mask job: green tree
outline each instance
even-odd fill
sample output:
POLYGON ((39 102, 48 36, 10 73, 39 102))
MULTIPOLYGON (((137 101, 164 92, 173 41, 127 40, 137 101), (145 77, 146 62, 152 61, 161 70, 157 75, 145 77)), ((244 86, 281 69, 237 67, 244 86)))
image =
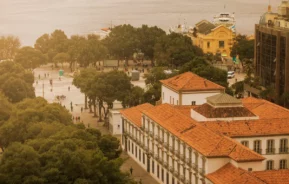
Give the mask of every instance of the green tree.
POLYGON ((6 121, 10 118, 13 108, 12 104, 10 103, 4 94, 0 93, 0 126, 6 121))
POLYGON ((244 64, 243 61, 245 59, 247 59, 252 62, 253 65, 253 60, 249 60, 254 58, 254 40, 249 40, 246 35, 237 35, 237 36, 231 50, 231 57, 234 57, 239 56, 240 62, 241 60, 242 65, 244 64))
POLYGON ((24 99, 25 98, 34 98, 35 96, 34 92, 34 88, 26 83, 25 81, 19 78, 10 77, 1 87, 3 92, 7 97, 9 100, 9 101, 13 103, 18 102, 24 99))
POLYGON ((144 101, 144 89, 138 86, 133 86, 131 90, 126 96, 123 102, 123 106, 126 107, 131 107, 136 106, 143 103, 144 101))
POLYGON ((113 28, 109 34, 103 41, 105 45, 108 49, 111 56, 113 56, 119 60, 123 59, 126 60, 126 64, 128 64, 128 59, 132 57, 133 53, 138 49, 139 42, 137 35, 137 29, 131 26, 132 25, 123 24, 125 25, 120 25, 113 28))
POLYGON ((109 160, 118 158, 120 155, 121 151, 120 147, 120 143, 118 139, 117 138, 110 135, 105 135, 101 137, 98 143, 98 144, 104 155, 104 156, 108 158, 109 160))
POLYGON ((31 47, 24 47, 20 49, 15 57, 15 62, 20 64, 25 68, 27 69, 28 68, 32 69, 40 66, 41 65, 46 63, 47 61, 47 60, 46 56, 39 51, 31 47))
POLYGON ((62 66, 63 69, 63 63, 71 61, 70 60, 70 55, 66 53, 58 53, 53 59, 54 64, 55 62, 56 67, 59 62, 62 66))
POLYGON ((166 35, 165 31, 155 26, 153 27, 149 27, 146 25, 142 25, 142 27, 138 28, 137 29, 137 34, 136 32, 139 42, 139 44, 137 48, 138 49, 143 53, 144 53, 145 58, 146 58, 152 61, 153 63, 154 57, 154 47, 159 37, 165 36, 166 35))
POLYGON ((0 60, 14 59, 14 58, 20 47, 21 46, 19 38, 14 36, 1 36, 0 39, 0 60))
POLYGON ((195 56, 202 56, 203 54, 202 50, 192 44, 191 38, 188 37, 180 34, 174 33, 170 33, 172 34, 162 36, 159 38, 154 48, 154 55, 156 60, 156 64, 159 66, 169 66, 169 65, 178 67, 182 65, 187 62, 191 61, 194 57, 195 56))

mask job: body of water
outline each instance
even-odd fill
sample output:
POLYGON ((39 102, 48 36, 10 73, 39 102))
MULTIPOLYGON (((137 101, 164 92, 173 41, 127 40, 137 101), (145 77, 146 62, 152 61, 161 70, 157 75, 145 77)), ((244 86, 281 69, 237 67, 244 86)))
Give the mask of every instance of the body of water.
MULTIPOLYGON (((194 26, 194 24, 203 19, 212 20, 213 16, 223 11, 230 12, 235 12, 237 32, 244 34, 254 34, 254 24, 258 22, 261 15, 267 10, 268 0, 0 0, 0 35, 14 35, 19 37, 23 45, 33 45, 38 37, 45 33, 50 33, 56 29, 61 29, 65 31, 67 35, 78 34, 85 34, 97 32, 102 28, 112 25, 117 25, 126 23, 135 26, 139 26, 142 24, 155 25, 167 31, 172 26, 186 22, 190 26, 194 26)), ((282 0, 271 0, 273 11, 277 11, 277 7, 282 0)))

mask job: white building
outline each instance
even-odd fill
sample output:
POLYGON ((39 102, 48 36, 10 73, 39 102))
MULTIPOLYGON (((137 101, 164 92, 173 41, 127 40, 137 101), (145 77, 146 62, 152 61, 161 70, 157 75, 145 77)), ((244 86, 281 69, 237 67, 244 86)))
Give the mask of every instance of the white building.
POLYGON ((224 93, 225 89, 225 88, 219 85, 205 79, 197 75, 190 72, 186 72, 186 73, 181 74, 171 78, 165 80, 161 80, 162 86, 161 91, 162 89, 162 103, 166 103, 176 105, 198 105, 202 104, 206 102, 206 97, 212 96, 220 93, 224 93))
POLYGON ((208 97, 205 104, 194 106, 183 106, 167 104, 163 104, 155 106, 149 104, 145 104, 127 109, 121 111, 123 128, 122 145, 123 149, 160 183, 171 184, 178 184, 182 183, 193 184, 217 184, 260 183, 289 184, 289 171, 287 168, 287 163, 289 159, 288 145, 289 131, 289 111, 281 107, 264 100, 251 98, 247 98, 241 101, 223 93, 208 97))

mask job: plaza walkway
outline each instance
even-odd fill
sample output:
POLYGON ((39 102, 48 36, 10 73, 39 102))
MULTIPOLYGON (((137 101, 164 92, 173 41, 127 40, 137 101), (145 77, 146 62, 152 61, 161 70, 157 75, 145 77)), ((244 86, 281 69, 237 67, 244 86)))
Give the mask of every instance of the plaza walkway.
MULTIPOLYGON (((38 68, 34 70, 35 80, 35 84, 34 84, 36 96, 40 96, 45 98, 49 103, 55 102, 60 103, 67 108, 67 110, 71 113, 73 117, 80 117, 80 121, 73 120, 76 123, 82 122, 86 127, 90 127, 98 129, 103 134, 109 134, 108 128, 104 127, 104 122, 98 122, 98 117, 93 117, 93 113, 89 113, 89 109, 84 109, 84 95, 76 87, 72 85, 72 78, 66 75, 59 80, 58 74, 58 70, 51 70, 51 66, 43 66, 45 67, 38 68), (65 94, 66 98, 62 100, 55 100, 55 96, 65 94), (50 85, 49 80, 51 79, 54 81, 52 86, 50 85), (71 112, 71 102, 74 109, 71 112), (81 112, 81 108, 83 108, 83 112, 81 112), (38 78, 40 75, 40 79, 38 78)), ((133 172, 132 176, 137 182, 141 182, 143 184, 157 184, 158 182, 153 178, 142 168, 131 158, 124 152, 123 152, 121 156, 125 161, 121 168, 123 172, 129 172, 130 168, 133 167, 133 172)), ((144 81, 137 81, 143 86, 144 81)))

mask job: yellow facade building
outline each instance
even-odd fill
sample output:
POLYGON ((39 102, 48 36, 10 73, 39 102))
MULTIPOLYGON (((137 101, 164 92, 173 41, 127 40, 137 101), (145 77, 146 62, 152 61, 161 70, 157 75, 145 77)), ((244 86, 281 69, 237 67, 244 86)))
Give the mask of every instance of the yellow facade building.
POLYGON ((196 24, 194 29, 189 32, 188 36, 191 37, 193 44, 199 47, 203 50, 204 53, 211 53, 215 54, 220 53, 223 57, 230 56, 231 46, 232 48, 234 37, 235 39, 235 33, 229 28, 224 25, 218 25, 218 26, 206 20, 203 20, 196 24))

